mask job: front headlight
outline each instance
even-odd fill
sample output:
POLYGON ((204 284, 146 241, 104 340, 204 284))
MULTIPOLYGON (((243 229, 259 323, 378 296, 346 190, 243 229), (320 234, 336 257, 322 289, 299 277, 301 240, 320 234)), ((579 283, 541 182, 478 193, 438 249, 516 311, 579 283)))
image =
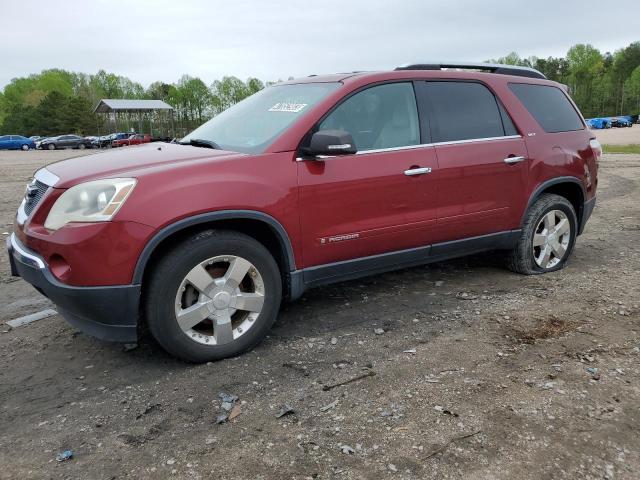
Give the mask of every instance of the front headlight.
POLYGON ((116 178, 93 181, 80 184, 70 188, 58 198, 49 213, 44 225, 46 229, 56 230, 71 222, 96 222, 109 221, 118 211, 136 185, 136 179, 130 178, 116 178))

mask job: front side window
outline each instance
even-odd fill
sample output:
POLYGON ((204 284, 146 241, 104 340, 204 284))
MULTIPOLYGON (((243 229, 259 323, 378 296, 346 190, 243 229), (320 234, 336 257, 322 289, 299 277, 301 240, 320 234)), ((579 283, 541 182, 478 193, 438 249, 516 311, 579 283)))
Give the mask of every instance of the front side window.
POLYGON ((578 114, 564 93, 557 87, 542 85, 512 83, 508 85, 513 92, 529 111, 544 130, 548 133, 554 133, 580 130, 585 129, 578 114))
POLYGON ((275 85, 264 89, 240 102, 219 114, 183 138, 180 143, 186 143, 198 139, 214 142, 225 150, 247 153, 261 153, 287 128, 319 102, 343 84, 336 82, 320 83, 310 83, 275 85))
POLYGON ((439 81, 430 81, 426 83, 430 105, 431 103, 432 132, 434 142, 443 142, 499 137, 506 135, 498 103, 492 92, 480 83, 469 82, 439 81))
POLYGON ((415 96, 412 84, 408 82, 384 84, 372 87, 355 94, 344 101, 327 116, 319 125, 319 130, 342 130, 351 133, 358 151, 392 148, 420 144, 420 137, 418 116, 415 96))

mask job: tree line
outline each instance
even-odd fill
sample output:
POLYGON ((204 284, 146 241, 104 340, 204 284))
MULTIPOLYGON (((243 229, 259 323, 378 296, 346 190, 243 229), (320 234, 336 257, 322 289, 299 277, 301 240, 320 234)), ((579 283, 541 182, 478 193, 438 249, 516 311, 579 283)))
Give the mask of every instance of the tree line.
POLYGON ((607 52, 603 53, 589 44, 579 44, 570 48, 565 57, 555 57, 541 58, 535 57, 521 58, 515 51, 504 57, 487 61, 493 63, 502 63, 514 65, 532 67, 542 72, 549 79, 568 85, 573 98, 586 118, 640 113, 640 42, 635 42, 613 53, 607 52))
MULTIPOLYGON (((215 81, 209 86, 200 79, 184 75, 174 84, 155 82, 145 89, 141 84, 124 77, 101 70, 95 76, 58 69, 52 69, 25 77, 13 79, 0 93, 0 134, 41 135, 45 136, 65 133, 92 134, 109 130, 108 118, 103 115, 94 115, 93 110, 101 99, 160 99, 174 107, 174 122, 176 133, 183 135, 223 110, 265 87, 265 83, 253 77, 245 81, 229 76, 215 81)), ((120 130, 126 125, 137 128, 139 122, 134 118, 129 125, 121 119, 118 123, 120 130)))
MULTIPOLYGON (((250 78, 245 81, 232 76, 227 76, 208 85, 200 78, 184 75, 175 83, 154 82, 146 88, 131 79, 101 70, 95 75, 53 69, 12 80, 0 93, 0 134, 51 135, 66 133, 91 134, 107 131, 106 117, 93 114, 93 110, 101 98, 140 99, 160 99, 173 106, 176 133, 181 136, 237 102, 269 85, 256 78, 250 78)), ((522 58, 515 52, 489 62, 533 67, 541 71, 550 79, 568 85, 574 99, 586 117, 606 116, 640 113, 640 42, 635 42, 612 53, 602 52, 590 45, 580 44, 571 47, 565 57, 522 58)))

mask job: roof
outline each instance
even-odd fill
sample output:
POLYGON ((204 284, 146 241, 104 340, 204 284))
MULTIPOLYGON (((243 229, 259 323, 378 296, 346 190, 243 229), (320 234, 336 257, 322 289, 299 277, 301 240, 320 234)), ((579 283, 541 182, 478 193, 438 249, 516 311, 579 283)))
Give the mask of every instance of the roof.
POLYGON ((144 112, 158 110, 173 110, 173 107, 161 100, 149 100, 127 99, 102 99, 98 104, 94 110, 94 113, 127 112, 144 112))

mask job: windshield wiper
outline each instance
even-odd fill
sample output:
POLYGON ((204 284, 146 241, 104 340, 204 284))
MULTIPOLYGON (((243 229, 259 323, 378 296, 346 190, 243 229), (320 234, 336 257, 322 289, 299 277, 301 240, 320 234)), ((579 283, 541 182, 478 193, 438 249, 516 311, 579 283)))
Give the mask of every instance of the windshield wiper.
POLYGON ((202 139, 190 139, 189 142, 178 142, 179 144, 184 145, 191 145, 191 146, 207 148, 222 150, 222 148, 216 142, 208 140, 202 139))

